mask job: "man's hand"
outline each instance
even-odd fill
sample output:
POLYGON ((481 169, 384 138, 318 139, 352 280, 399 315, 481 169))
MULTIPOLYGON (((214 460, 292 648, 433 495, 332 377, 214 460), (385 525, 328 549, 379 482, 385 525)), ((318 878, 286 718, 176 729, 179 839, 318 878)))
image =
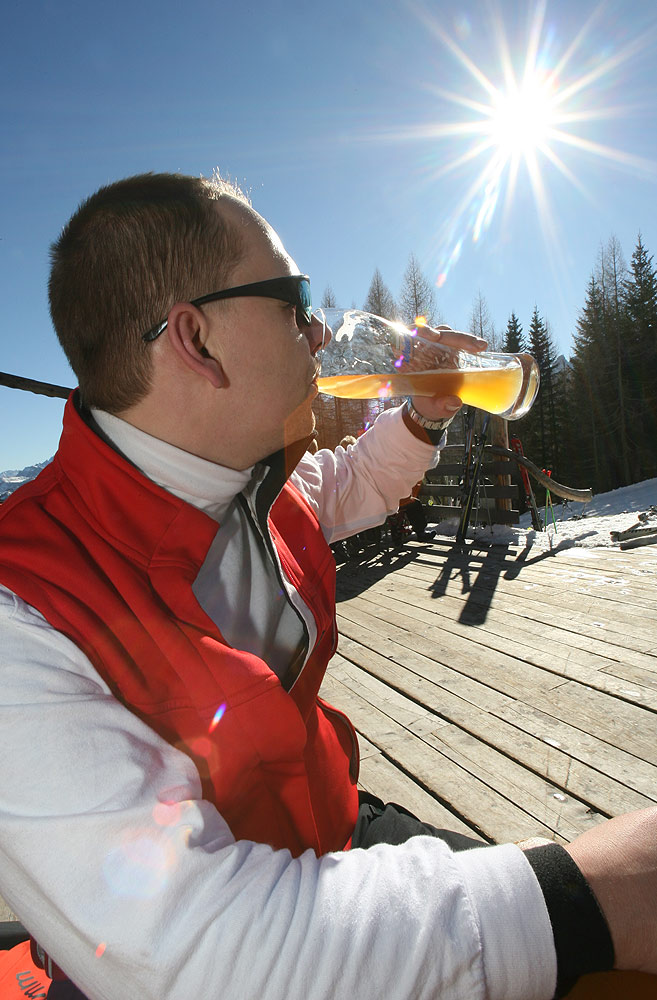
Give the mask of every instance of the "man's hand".
MULTIPOLYGON (((457 350, 472 353, 478 353, 486 349, 487 341, 472 334, 452 330, 449 326, 441 325, 435 328, 427 327, 421 328, 421 336, 426 339, 457 350)), ((421 415, 431 420, 436 420, 454 416, 463 403, 458 396, 414 396, 412 401, 415 408, 421 415)))
POLYGON ((637 970, 657 974, 657 806, 613 818, 587 831, 565 847, 589 883, 606 917, 613 941, 616 959, 616 968, 637 970))

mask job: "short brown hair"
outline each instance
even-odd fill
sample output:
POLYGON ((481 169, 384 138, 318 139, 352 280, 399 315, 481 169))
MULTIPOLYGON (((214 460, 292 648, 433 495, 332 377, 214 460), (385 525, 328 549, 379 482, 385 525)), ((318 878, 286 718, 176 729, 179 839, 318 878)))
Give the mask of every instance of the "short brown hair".
POLYGON ((152 348, 142 340, 142 334, 165 317, 173 304, 216 290, 226 279, 244 252, 239 235, 216 210, 216 201, 226 194, 249 203, 238 187, 216 175, 210 180, 182 175, 150 173, 131 177, 102 188, 82 203, 51 248, 49 291, 51 317, 60 343, 78 379, 83 403, 115 413, 134 405, 147 393, 150 385, 152 348))

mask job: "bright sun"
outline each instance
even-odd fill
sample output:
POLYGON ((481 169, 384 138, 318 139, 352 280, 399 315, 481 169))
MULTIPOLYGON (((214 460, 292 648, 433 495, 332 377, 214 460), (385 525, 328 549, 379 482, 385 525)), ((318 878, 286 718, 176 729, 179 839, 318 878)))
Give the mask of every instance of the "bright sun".
POLYGON ((514 157, 531 155, 538 150, 545 150, 551 131, 557 122, 557 112, 556 103, 547 83, 531 78, 519 88, 514 88, 509 92, 497 95, 491 104, 490 134, 493 145, 505 156, 514 157))
POLYGON ((576 153, 602 158, 644 175, 655 176, 655 164, 583 137, 581 124, 619 115, 619 108, 600 104, 606 77, 645 47, 649 36, 634 38, 601 59, 586 58, 585 51, 593 17, 569 41, 566 49, 560 54, 544 28, 547 0, 533 0, 529 9, 525 51, 511 51, 499 11, 493 6, 492 37, 500 54, 495 83, 426 10, 416 7, 417 16, 468 73, 470 86, 448 92, 441 83, 428 87, 442 103, 441 120, 393 132, 388 138, 451 143, 452 155, 445 156, 444 146, 435 157, 437 165, 427 176, 434 181, 449 173, 459 173, 465 181, 462 196, 445 217, 436 236, 437 285, 442 287, 468 239, 477 242, 491 223, 501 202, 506 214, 510 211, 521 169, 528 175, 542 231, 557 256, 559 243, 554 226, 555 213, 549 207, 546 166, 556 170, 585 197, 590 197, 584 178, 578 175, 576 153), (462 119, 445 122, 444 101, 465 110, 462 119), (477 175, 469 170, 475 162, 481 166, 477 175))

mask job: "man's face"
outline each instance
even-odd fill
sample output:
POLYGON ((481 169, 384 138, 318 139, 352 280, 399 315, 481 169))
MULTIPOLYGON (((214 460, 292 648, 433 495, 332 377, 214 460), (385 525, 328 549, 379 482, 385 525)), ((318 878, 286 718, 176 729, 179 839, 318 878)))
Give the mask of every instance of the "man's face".
MULTIPOLYGON (((295 306, 275 299, 245 297, 214 303, 215 334, 208 345, 212 354, 220 359, 240 431, 260 459, 283 447, 309 435, 314 430, 313 400, 317 394, 315 354, 321 343, 322 327, 315 321, 309 326, 297 323, 295 306)), ((242 239, 244 251, 241 261, 231 273, 228 284, 235 286, 281 276, 300 273, 294 261, 286 252, 277 234, 257 213, 233 199, 221 199, 221 210, 224 216, 238 231, 242 239)))

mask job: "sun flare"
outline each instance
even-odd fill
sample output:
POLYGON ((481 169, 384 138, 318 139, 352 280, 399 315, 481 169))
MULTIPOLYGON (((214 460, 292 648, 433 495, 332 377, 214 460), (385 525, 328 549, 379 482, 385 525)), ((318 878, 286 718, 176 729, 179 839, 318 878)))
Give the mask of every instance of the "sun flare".
MULTIPOLYGON (((488 75, 427 9, 414 6, 417 16, 467 74, 460 89, 445 90, 444 83, 427 85, 440 103, 440 120, 388 133, 386 138, 398 141, 427 141, 435 145, 435 168, 424 171, 427 184, 453 173, 463 179, 462 196, 442 219, 435 240, 435 283, 441 288, 469 240, 476 244, 490 227, 501 205, 505 219, 512 209, 521 172, 525 174, 533 194, 539 225, 555 262, 559 255, 556 216, 548 200, 555 170, 586 198, 592 197, 586 177, 586 158, 597 158, 643 176, 657 177, 657 164, 586 137, 585 125, 619 117, 628 109, 603 102, 616 70, 635 57, 657 34, 656 29, 616 47, 609 43, 602 58, 590 42, 597 10, 560 52, 557 48, 553 24, 545 26, 547 0, 535 0, 528 9, 526 43, 512 50, 498 9, 492 7, 491 38, 497 57, 497 69, 488 75), (447 122, 449 105, 462 115, 447 122)), ((470 35, 465 15, 456 27, 461 39, 470 35)), ((442 81, 449 76, 445 69, 441 70, 442 81)))
POLYGON ((525 81, 520 87, 515 87, 507 92, 498 94, 491 105, 490 134, 493 145, 504 155, 508 157, 526 156, 545 149, 551 133, 557 122, 557 107, 553 92, 548 82, 537 77, 525 81))

